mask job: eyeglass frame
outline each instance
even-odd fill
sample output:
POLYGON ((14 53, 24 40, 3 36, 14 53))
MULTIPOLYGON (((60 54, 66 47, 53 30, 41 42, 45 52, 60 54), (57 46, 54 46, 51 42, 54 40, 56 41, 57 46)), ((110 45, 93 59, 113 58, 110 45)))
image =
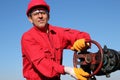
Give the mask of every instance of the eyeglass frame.
POLYGON ((29 16, 36 15, 41 14, 39 13, 44 14, 49 14, 48 10, 42 9, 36 9, 32 11, 29 13, 29 16))

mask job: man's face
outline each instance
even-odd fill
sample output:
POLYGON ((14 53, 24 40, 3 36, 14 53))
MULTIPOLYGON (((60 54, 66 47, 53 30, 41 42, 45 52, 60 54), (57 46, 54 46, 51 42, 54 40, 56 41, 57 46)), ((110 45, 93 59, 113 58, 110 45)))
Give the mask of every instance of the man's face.
POLYGON ((49 16, 49 14, 45 9, 41 8, 35 8, 35 10, 34 8, 30 14, 29 19, 29 20, 32 24, 33 22, 33 26, 34 25, 40 29, 46 28, 45 27, 48 22, 49 18, 48 14, 49 16))

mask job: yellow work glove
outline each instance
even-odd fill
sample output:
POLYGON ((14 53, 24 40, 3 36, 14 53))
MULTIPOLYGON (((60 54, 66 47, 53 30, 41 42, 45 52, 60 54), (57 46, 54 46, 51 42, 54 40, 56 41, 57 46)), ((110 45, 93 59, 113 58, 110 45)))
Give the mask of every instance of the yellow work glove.
POLYGON ((87 76, 89 76, 89 73, 85 72, 82 68, 75 68, 73 69, 75 74, 75 75, 78 80, 87 80, 87 76))
POLYGON ((89 75, 90 74, 86 72, 81 68, 76 68, 66 67, 65 65, 64 69, 65 73, 69 74, 70 75, 74 78, 78 80, 87 80, 87 78, 89 75))
POLYGON ((84 49, 90 45, 88 42, 86 45, 85 40, 86 39, 78 39, 80 40, 76 40, 71 48, 71 50, 73 50, 80 51, 84 49))

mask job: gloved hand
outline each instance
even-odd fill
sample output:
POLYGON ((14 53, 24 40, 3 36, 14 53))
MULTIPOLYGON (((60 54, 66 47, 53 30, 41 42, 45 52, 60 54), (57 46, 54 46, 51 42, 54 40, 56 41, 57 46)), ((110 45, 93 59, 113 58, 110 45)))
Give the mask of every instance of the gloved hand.
POLYGON ((75 78, 76 79, 83 80, 87 80, 86 76, 89 76, 89 74, 82 69, 80 68, 74 68, 68 67, 64 67, 64 71, 68 74, 75 78))
POLYGON ((81 51, 82 50, 89 46, 90 46, 90 44, 85 42, 85 39, 78 39, 80 40, 76 40, 71 48, 71 50, 81 51))
POLYGON ((89 76, 89 73, 85 72, 82 68, 74 68, 75 76, 76 74, 77 79, 82 80, 87 80, 87 78, 85 77, 89 76))

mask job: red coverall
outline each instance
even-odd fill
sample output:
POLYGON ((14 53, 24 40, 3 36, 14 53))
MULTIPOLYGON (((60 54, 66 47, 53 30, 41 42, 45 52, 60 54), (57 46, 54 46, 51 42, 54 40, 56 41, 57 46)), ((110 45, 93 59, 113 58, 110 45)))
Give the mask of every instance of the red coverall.
POLYGON ((23 73, 24 77, 28 80, 60 80, 60 74, 64 74, 64 66, 60 65, 62 64, 63 49, 69 49, 71 48, 73 44, 77 39, 84 38, 87 40, 91 39, 90 38, 89 34, 84 32, 76 31, 78 30, 73 30, 65 28, 56 27, 56 26, 49 25, 49 32, 48 34, 44 32, 43 32, 36 27, 34 26, 28 31, 23 34, 21 41, 22 50, 23 66, 23 73))

